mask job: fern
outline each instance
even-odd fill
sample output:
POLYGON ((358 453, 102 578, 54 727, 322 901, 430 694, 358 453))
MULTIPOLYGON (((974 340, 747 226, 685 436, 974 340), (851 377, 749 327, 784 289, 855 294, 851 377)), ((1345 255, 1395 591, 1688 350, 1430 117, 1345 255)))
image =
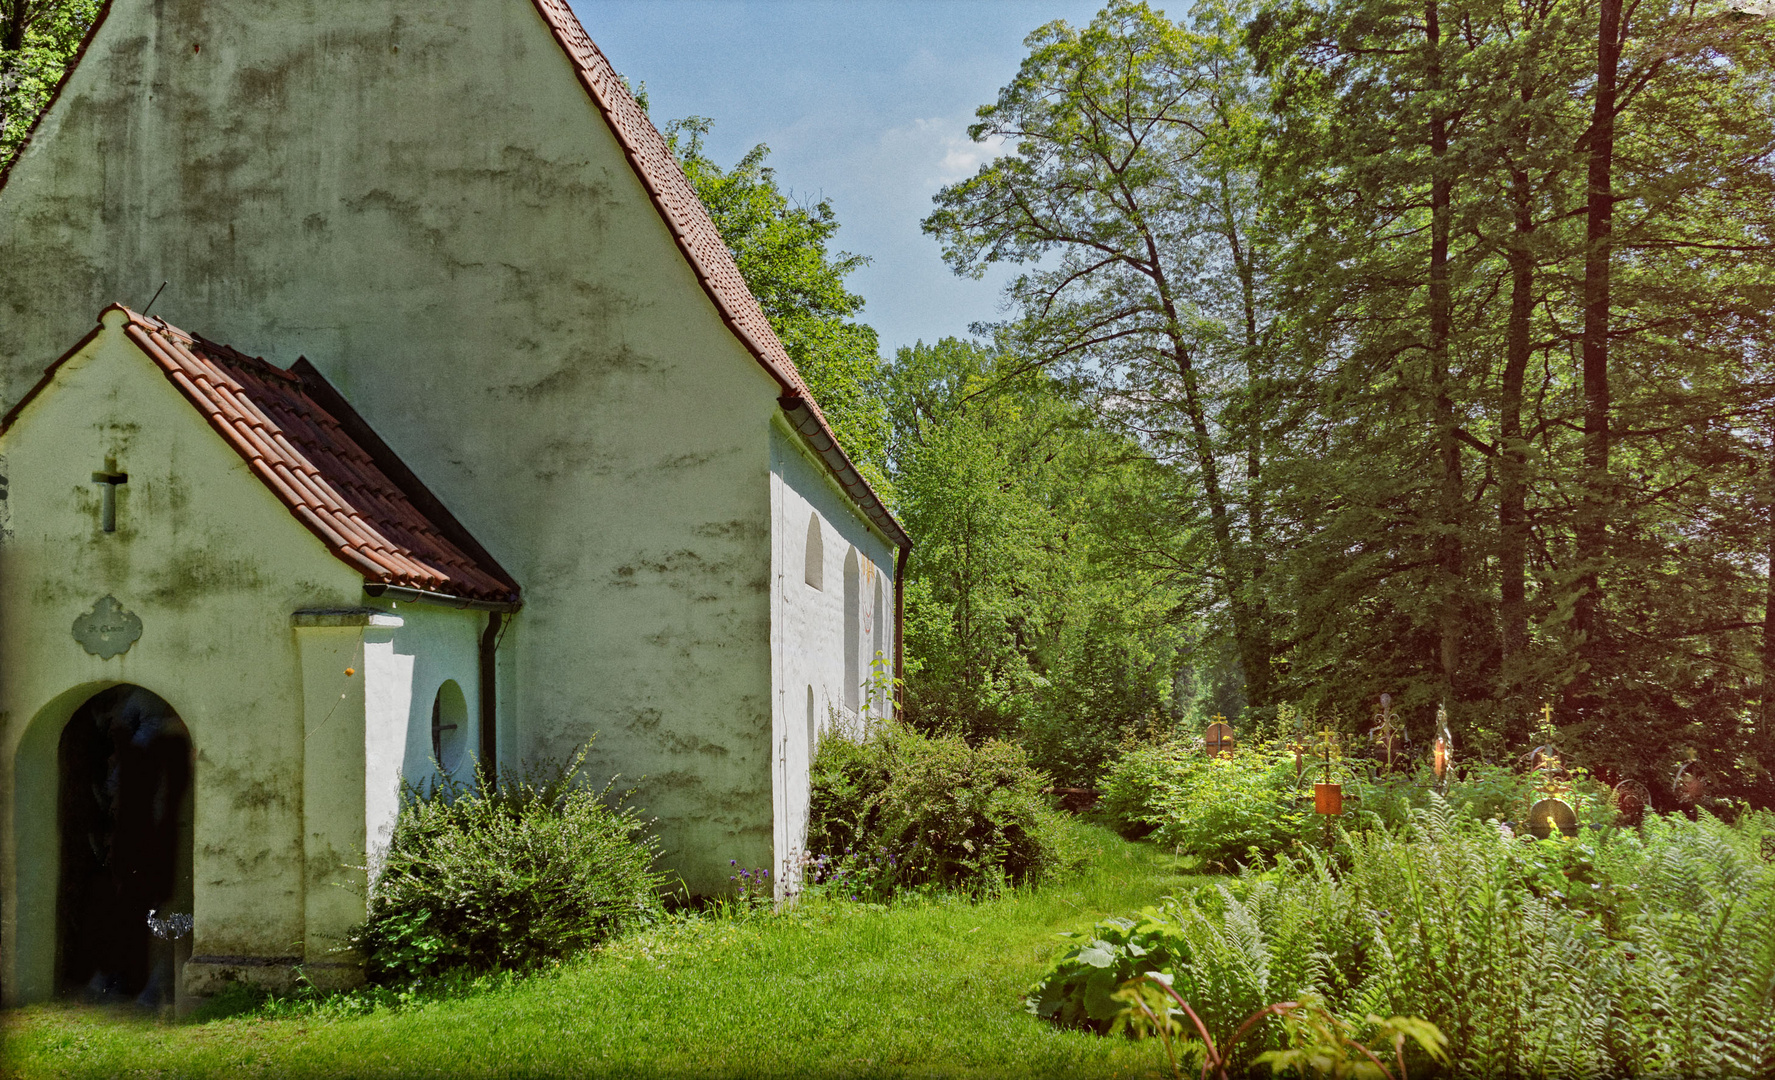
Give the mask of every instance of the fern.
MULTIPOLYGON (((1378 830, 1343 835, 1335 858, 1314 850, 1263 872, 1253 867, 1234 880, 1149 913, 1148 937, 1166 944, 1149 954, 1197 1010, 1218 1040, 1246 1015, 1270 1002, 1312 995, 1356 1032, 1373 1016, 1423 1016, 1448 1036, 1449 1074, 1464 1077, 1775 1077, 1775 870, 1760 855, 1761 837, 1775 833, 1775 815, 1747 814, 1738 823, 1649 816, 1642 829, 1536 843, 1508 839, 1494 826, 1476 824, 1434 796, 1399 834, 1378 830)), ((1242 1048, 1241 1069, 1281 1036, 1268 1031, 1242 1048)))

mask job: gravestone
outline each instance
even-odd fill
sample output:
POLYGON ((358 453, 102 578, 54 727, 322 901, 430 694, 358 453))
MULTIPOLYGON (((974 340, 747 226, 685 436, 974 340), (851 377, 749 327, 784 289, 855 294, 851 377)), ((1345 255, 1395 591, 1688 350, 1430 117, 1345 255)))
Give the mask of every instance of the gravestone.
POLYGON ((1558 798, 1542 798, 1531 807, 1529 815, 1529 829, 1537 839, 1549 839, 1555 830, 1568 837, 1576 835, 1579 827, 1575 812, 1569 804, 1558 798))
POLYGON ((1206 730, 1204 741, 1204 749, 1210 756, 1231 755, 1236 747, 1233 727, 1223 722, 1217 721, 1210 724, 1206 730))

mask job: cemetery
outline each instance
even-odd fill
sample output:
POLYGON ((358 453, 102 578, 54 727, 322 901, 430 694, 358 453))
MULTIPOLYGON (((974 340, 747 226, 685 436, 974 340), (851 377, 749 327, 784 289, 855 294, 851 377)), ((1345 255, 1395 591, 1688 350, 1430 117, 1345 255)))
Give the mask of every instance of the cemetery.
POLYGON ((0 0, 0 1076, 1245 1077, 1618 1079, 1775 1077, 1775 357, 1774 8, 1575 0, 1536 8, 1207 2, 1169 13, 1137 0, 900 5, 356 0, 0 0), (796 179, 659 78, 689 72, 816 183, 796 179), (838 190, 882 256, 838 249, 838 208, 838 190), (877 227, 891 217, 916 237, 943 290, 877 227), (802 120, 759 122, 750 103, 795 101, 802 120))

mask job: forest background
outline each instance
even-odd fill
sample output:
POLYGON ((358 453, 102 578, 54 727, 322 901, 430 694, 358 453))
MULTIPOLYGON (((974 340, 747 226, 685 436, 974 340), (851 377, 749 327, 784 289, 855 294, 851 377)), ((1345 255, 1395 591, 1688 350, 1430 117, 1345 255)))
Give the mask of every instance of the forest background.
MULTIPOLYGON (((708 117, 662 125, 758 298, 852 455, 915 537, 906 583, 904 717, 921 730, 1020 742, 1060 785, 1091 787, 1120 752, 1229 718, 1247 739, 1306 724, 1360 733, 1383 691, 1421 744, 1445 705, 1459 754, 1502 762, 1541 738, 1545 706, 1566 759, 1664 792, 1677 765, 1696 759, 1722 794, 1775 803, 1775 585, 1775 19, 1714 0, 1202 0, 1176 20, 1144 4, 1114 0, 1085 28, 1053 22, 1032 32, 1021 68, 969 130, 975 141, 1005 140, 1006 152, 939 193, 924 226, 959 275, 1014 264, 1003 320, 884 358, 846 278, 866 257, 836 250, 836 209, 783 188, 762 145, 725 168, 705 153, 708 117)), ((98 10, 95 0, 0 0, 0 169, 23 142, 98 10)))

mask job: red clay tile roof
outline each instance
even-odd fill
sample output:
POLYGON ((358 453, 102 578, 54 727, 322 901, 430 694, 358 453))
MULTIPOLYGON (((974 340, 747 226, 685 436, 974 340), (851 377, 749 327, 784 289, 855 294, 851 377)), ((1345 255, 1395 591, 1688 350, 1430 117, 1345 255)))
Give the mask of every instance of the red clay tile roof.
MULTIPOLYGON (((812 422, 796 426, 817 445, 838 448, 830 426, 744 280, 731 253, 662 136, 578 20, 565 0, 532 0, 577 71, 580 81, 616 136, 634 170, 726 325, 784 390, 784 398, 803 401, 812 422)), ((842 465, 833 463, 830 448, 820 454, 861 510, 900 546, 910 547, 910 538, 839 448, 842 465)), ((801 410, 785 399, 784 408, 793 414, 801 410)))
MULTIPOLYGON (((368 429, 331 388, 314 387, 332 408, 324 408, 307 385, 320 377, 310 366, 294 373, 174 328, 160 319, 140 316, 121 305, 112 305, 128 317, 123 330, 241 456, 264 484, 339 558, 370 581, 469 599, 502 602, 516 601, 519 590, 513 579, 470 540, 463 546, 449 537, 465 533, 428 491, 406 491, 376 461, 380 444, 368 450, 347 432, 368 429)), ((400 466, 406 489, 418 482, 400 466)))

